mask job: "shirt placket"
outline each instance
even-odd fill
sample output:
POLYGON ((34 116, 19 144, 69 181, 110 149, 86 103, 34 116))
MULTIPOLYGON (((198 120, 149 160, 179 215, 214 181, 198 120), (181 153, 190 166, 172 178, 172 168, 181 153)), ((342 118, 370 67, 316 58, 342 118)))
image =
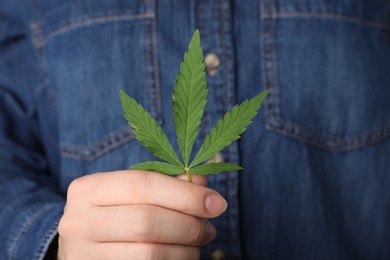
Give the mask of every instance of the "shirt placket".
MULTIPOLYGON (((234 58, 230 2, 223 0, 213 1, 215 0, 193 0, 191 9, 192 15, 192 27, 200 29, 202 47, 204 52, 207 74, 207 79, 209 92, 207 105, 204 118, 200 132, 200 138, 204 139, 205 136, 223 115, 234 106, 235 102, 234 65, 234 58)), ((207 176, 208 186, 218 191, 225 197, 228 202, 229 206, 226 212, 221 216, 211 221, 216 227, 218 234, 215 240, 204 248, 202 253, 204 258, 211 259, 239 259, 241 248, 240 243, 239 220, 238 189, 238 171, 214 175, 207 176)), ((223 162, 238 163, 238 153, 237 144, 234 143, 213 157, 210 161, 219 162, 223 162)))

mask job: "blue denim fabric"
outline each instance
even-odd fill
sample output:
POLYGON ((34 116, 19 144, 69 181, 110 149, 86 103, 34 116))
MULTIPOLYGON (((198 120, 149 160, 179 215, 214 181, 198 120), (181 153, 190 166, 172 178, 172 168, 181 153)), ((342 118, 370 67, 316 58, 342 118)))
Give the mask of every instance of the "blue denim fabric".
POLYGON ((120 87, 141 102, 160 123, 173 143, 175 139, 171 109, 171 92, 180 62, 194 28, 200 28, 204 54, 215 53, 221 61, 214 75, 208 74, 208 103, 197 146, 220 117, 234 105, 266 89, 271 92, 261 111, 240 141, 233 144, 221 153, 223 161, 237 163, 246 168, 241 172, 232 172, 208 177, 208 185, 221 193, 229 201, 229 209, 220 218, 213 220, 218 232, 216 240, 202 250, 204 260, 222 255, 227 259, 390 259, 390 90, 390 3, 386 0, 342 0, 338 1, 306 0, 180 1, 126 0, 6 0, 0 2, 0 242, 0 259, 42 259, 56 232, 56 228, 63 209, 67 187, 72 180, 86 174, 123 169, 153 157, 133 137, 122 115, 119 97, 120 87))

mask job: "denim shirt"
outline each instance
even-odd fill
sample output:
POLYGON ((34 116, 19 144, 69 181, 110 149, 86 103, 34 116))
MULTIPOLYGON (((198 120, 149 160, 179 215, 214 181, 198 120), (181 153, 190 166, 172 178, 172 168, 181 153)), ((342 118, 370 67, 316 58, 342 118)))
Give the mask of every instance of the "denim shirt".
POLYGON ((192 0, 188 1, 150 0, 4 0, 0 5, 0 259, 43 259, 50 244, 57 234, 56 229, 64 207, 66 190, 72 180, 86 174, 124 169, 133 164, 153 158, 151 154, 135 140, 122 114, 118 89, 123 89, 142 104, 160 123, 171 141, 175 142, 171 104, 171 92, 181 59, 194 29, 199 28, 207 64, 208 102, 196 146, 200 145, 205 136, 221 116, 235 105, 267 89, 270 94, 259 113, 242 138, 215 156, 214 160, 241 164, 245 170, 208 176, 208 186, 220 192, 228 201, 229 207, 226 213, 213 221, 219 234, 214 241, 201 249, 203 259, 390 259, 390 3, 386 0, 344 0, 336 1, 314 0, 192 0))

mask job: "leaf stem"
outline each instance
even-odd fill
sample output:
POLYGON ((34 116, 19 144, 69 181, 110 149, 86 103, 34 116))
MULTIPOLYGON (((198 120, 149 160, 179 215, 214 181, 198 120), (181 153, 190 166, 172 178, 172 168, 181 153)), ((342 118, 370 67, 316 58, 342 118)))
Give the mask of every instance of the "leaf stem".
POLYGON ((190 168, 185 167, 185 173, 187 176, 189 184, 190 183, 192 183, 192 178, 191 173, 189 173, 190 168))

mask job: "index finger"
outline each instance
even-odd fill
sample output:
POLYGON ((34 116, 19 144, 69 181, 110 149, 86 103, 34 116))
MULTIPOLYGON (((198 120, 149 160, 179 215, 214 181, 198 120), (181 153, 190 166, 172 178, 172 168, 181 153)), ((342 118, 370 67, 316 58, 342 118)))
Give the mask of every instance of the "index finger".
POLYGON ((89 199, 90 203, 99 206, 131 205, 134 204, 149 204, 163 207, 198 217, 205 218, 211 218, 216 217, 223 213, 227 207, 227 201, 217 192, 209 188, 203 186, 190 183, 158 173, 146 171, 130 170, 122 171, 102 173, 97 175, 91 187, 93 191, 89 199))

